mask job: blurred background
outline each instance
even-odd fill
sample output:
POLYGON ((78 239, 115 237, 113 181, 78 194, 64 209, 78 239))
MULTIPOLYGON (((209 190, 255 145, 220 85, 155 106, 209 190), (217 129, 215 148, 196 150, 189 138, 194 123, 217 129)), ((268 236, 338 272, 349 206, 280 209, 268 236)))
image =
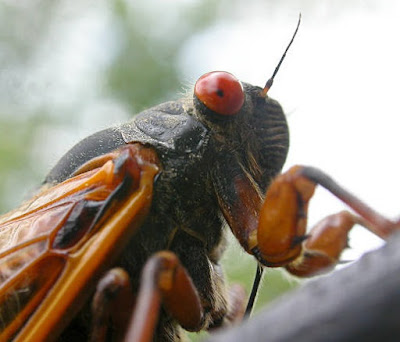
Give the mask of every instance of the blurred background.
MULTIPOLYGON (((302 22, 298 35, 268 95, 280 101, 287 114, 291 133, 291 149, 285 169, 294 164, 306 164, 320 167, 379 211, 391 217, 397 217, 399 212, 398 199, 400 165, 396 156, 400 138, 398 131, 400 108, 398 100, 399 65, 400 3, 396 0, 348 0, 344 1, 314 0, 221 0, 131 0, 82 0, 78 2, 42 0, 0 0, 0 212, 11 209, 36 188, 53 165, 72 145, 89 134, 111 125, 125 121, 143 109, 167 100, 179 98, 203 73, 213 70, 228 70, 244 81, 263 86, 272 73, 292 35, 301 11, 302 22)), ((235 246, 226 254, 225 261, 229 279, 250 286, 256 264, 235 246)), ((274 270, 268 270, 259 303, 268 301, 296 285, 298 281, 274 270)), ((342 209, 343 205, 322 190, 318 190, 310 209, 310 226, 325 215, 342 209)), ((352 259, 380 244, 379 240, 357 228, 350 238, 351 249, 344 258, 352 259)))

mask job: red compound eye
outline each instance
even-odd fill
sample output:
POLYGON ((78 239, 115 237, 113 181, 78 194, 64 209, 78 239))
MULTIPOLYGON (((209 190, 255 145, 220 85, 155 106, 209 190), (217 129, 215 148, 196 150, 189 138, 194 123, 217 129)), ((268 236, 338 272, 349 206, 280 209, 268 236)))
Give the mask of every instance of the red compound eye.
POLYGON ((240 110, 244 102, 244 95, 243 88, 239 80, 230 73, 226 72, 215 71, 205 74, 199 78, 195 85, 194 94, 207 108, 220 115, 234 115, 240 110))

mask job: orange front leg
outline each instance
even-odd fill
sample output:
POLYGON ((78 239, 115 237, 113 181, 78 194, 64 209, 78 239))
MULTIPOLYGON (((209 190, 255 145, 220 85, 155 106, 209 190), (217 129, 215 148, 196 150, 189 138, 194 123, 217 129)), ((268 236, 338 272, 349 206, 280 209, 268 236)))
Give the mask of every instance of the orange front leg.
POLYGON ((253 241, 257 240, 257 245, 251 251, 262 264, 271 267, 285 266, 289 272, 299 276, 308 276, 334 267, 338 261, 341 253, 347 246, 347 239, 348 233, 355 224, 361 224, 378 236, 385 239, 394 230, 400 225, 383 217, 339 185, 331 178, 318 169, 310 167, 295 166, 274 180, 267 191, 266 200, 261 208, 257 232, 253 234, 253 241), (308 233, 306 231, 308 204, 318 184, 324 187, 344 202, 360 216, 354 215, 346 211, 327 217, 308 233))

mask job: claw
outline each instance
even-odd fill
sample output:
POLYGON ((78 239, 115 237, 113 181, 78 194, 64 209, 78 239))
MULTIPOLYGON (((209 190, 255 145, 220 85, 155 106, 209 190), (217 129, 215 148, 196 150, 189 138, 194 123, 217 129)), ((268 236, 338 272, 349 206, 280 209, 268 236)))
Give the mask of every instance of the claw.
POLYGON ((354 225, 358 222, 358 218, 354 215, 347 211, 343 211, 336 214, 331 215, 325 218, 316 225, 310 232, 310 238, 303 243, 303 252, 300 257, 287 265, 286 268, 289 272, 295 275, 304 277, 313 275, 322 271, 326 272, 335 267, 339 260, 341 254, 348 244, 348 234, 354 225))

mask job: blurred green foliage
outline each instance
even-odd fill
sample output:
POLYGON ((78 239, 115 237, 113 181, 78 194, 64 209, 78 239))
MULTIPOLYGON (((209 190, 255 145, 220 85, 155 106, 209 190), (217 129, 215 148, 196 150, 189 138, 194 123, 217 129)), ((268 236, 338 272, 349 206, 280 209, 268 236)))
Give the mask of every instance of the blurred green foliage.
MULTIPOLYGON (((65 152, 71 145, 82 126, 91 126, 87 129, 92 132, 113 119, 113 113, 107 114, 104 123, 102 115, 83 117, 86 112, 100 112, 96 109, 107 101, 113 104, 111 108, 123 109, 118 119, 126 118, 142 109, 168 99, 176 99, 182 89, 182 82, 179 78, 177 60, 178 52, 188 38, 216 22, 219 18, 218 4, 217 0, 180 2, 166 11, 166 6, 157 7, 162 2, 131 2, 122 0, 93 2, 88 0, 80 2, 37 0, 17 2, 8 1, 0 2, 0 211, 9 210, 38 184, 58 157, 53 154, 65 152), (96 37, 99 55, 105 54, 104 58, 92 54, 84 55, 87 40, 74 51, 69 51, 67 43, 79 41, 91 27, 97 27, 96 20, 104 27, 96 37), (77 60, 72 66, 87 65, 81 72, 70 75, 70 58, 77 60), (81 25, 84 20, 95 22, 92 26, 81 25), (82 61, 89 56, 93 61, 82 61)), ((255 268, 255 261, 235 246, 226 255, 224 261, 230 282, 241 282, 250 290, 255 268)), ((294 281, 285 279, 279 271, 268 271, 265 286, 259 297, 260 306, 296 285, 294 281)))
POLYGON ((216 20, 216 1, 210 0, 201 2, 195 7, 176 6, 170 13, 177 20, 173 22, 165 21, 167 13, 163 13, 153 8, 150 13, 139 9, 133 10, 127 7, 124 1, 117 1, 114 10, 114 18, 113 23, 118 30, 122 43, 119 52, 106 72, 108 90, 118 99, 125 102, 132 108, 143 109, 155 104, 155 100, 159 102, 177 97, 177 92, 181 87, 181 81, 178 77, 177 60, 179 50, 187 39, 216 20))
MULTIPOLYGON (((49 141, 40 135, 45 131, 63 131, 64 135, 73 134, 81 124, 81 117, 89 105, 94 107, 106 99, 123 107, 126 118, 142 109, 171 98, 176 98, 182 86, 178 78, 176 58, 179 48, 189 37, 216 20, 216 1, 211 0, 192 4, 171 5, 169 10, 175 19, 171 21, 160 2, 154 1, 138 3, 123 0, 94 2, 87 0, 71 6, 68 1, 53 1, 39 0, 31 2, 0 2, 0 180, 0 211, 5 211, 16 205, 29 190, 40 181, 57 158, 52 157, 55 151, 49 150, 49 146, 57 147, 61 141, 49 141), (96 25, 103 25, 102 31, 95 37, 104 57, 93 55, 78 55, 86 50, 78 45, 85 33, 91 39, 90 32, 80 32, 79 27, 87 31, 96 29, 96 25), (78 60, 75 64, 91 64, 84 58, 92 58, 97 64, 96 71, 88 74, 94 81, 84 79, 84 75, 68 75, 71 62, 67 59, 69 53, 78 60), (78 41, 77 50, 64 52, 69 40, 78 41), (70 88, 74 81, 77 89, 75 94, 70 88), (79 80, 70 81, 67 77, 74 77, 79 80), (103 64, 101 58, 108 59, 103 64)), ((95 131, 102 125, 100 119, 85 121, 86 131, 95 131)), ((77 139, 70 138, 60 154, 65 152, 77 139)), ((89 44, 83 40, 82 44, 89 44)))

